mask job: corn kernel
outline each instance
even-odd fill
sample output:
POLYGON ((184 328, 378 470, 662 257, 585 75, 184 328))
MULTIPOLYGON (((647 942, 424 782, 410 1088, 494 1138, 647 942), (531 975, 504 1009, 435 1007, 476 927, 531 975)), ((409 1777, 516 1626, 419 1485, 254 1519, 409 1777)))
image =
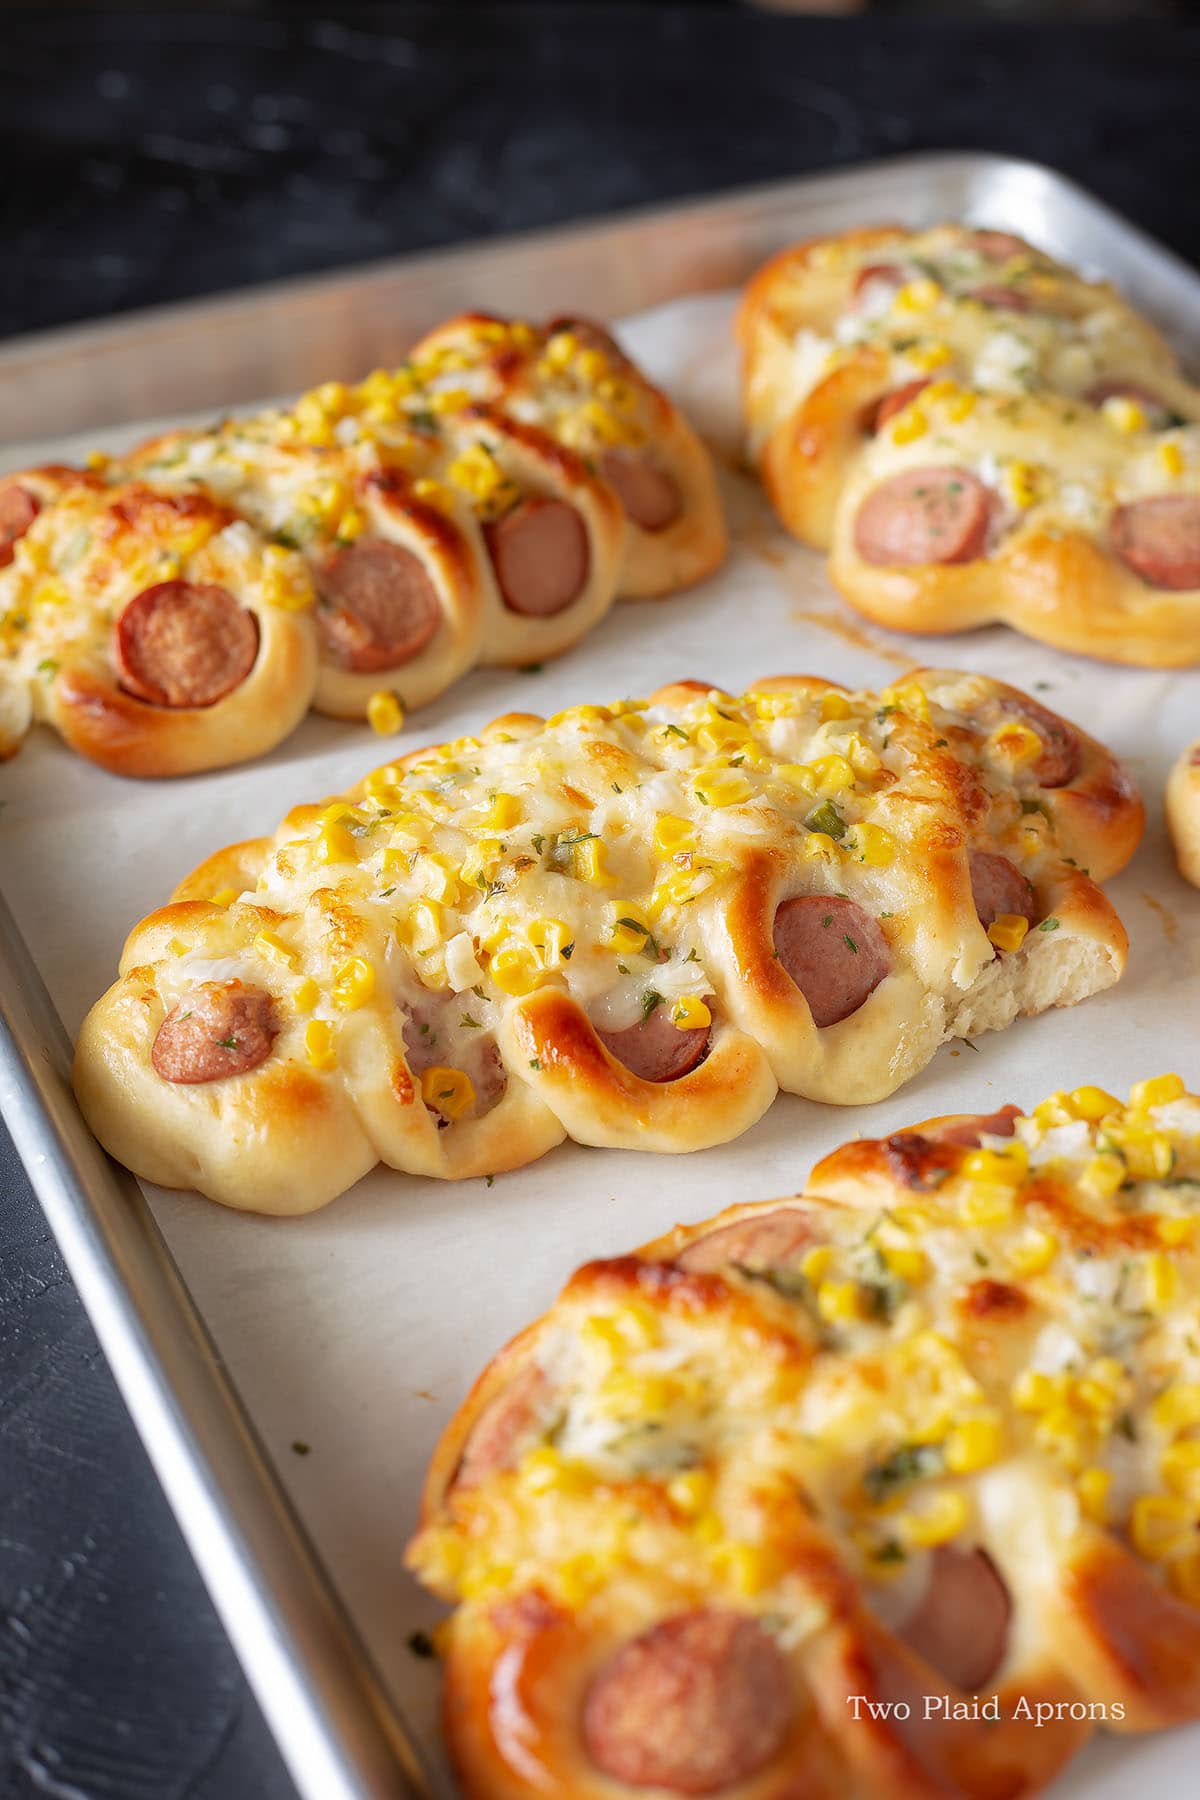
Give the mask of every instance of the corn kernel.
POLYGON ((824 1280, 818 1286, 816 1298, 819 1316, 828 1323, 845 1322, 860 1319, 863 1315, 862 1294, 857 1282, 824 1280))
POLYGON ((1061 1400, 1065 1390, 1065 1380, 1037 1370, 1025 1369, 1014 1380, 1011 1392, 1014 1405, 1020 1410, 1028 1412, 1045 1412, 1061 1400))
POLYGON ((925 343, 912 346, 905 352, 908 360, 917 368, 923 372, 929 372, 953 360, 953 352, 947 343, 935 340, 931 340, 925 343))
POLYGON ((946 418, 953 423, 959 423, 969 417, 976 407, 977 399, 975 393, 965 391, 960 393, 946 405, 946 418))
POLYGON ((573 869, 577 878, 595 886, 611 886, 612 878, 607 867, 607 856, 604 844, 598 838, 591 838, 574 846, 572 852, 573 869))
POLYGON ((924 1252, 914 1246, 902 1246, 880 1245, 879 1252, 890 1273, 910 1285, 918 1285, 928 1277, 929 1264, 924 1252))
POLYGON ((897 445, 904 445, 916 441, 928 432, 929 424, 927 413, 914 402, 911 402, 896 415, 890 429, 890 441, 897 445))
POLYGON ((699 996, 681 996, 672 1006, 670 1012, 670 1022, 679 1030, 700 1029, 712 1024, 712 1014, 709 1008, 699 996))
POLYGON ((974 1182, 969 1185, 959 1202, 959 1214, 965 1223, 983 1226, 994 1226, 1010 1222, 1014 1215, 1016 1190, 1011 1186, 987 1182, 974 1182))
POLYGON ((696 828, 687 820, 671 815, 663 815, 656 822, 653 834, 654 849, 660 858, 666 859, 680 853, 693 851, 696 847, 696 828))
POLYGON ((900 1536, 911 1546, 917 1548, 934 1548, 951 1540, 963 1530, 969 1519, 968 1502, 963 1494, 954 1490, 944 1490, 933 1495, 929 1504, 919 1512, 908 1512, 897 1517, 897 1528, 900 1536))
POLYGON ((318 861, 324 863, 356 861, 359 853, 357 843, 343 824, 337 821, 328 821, 320 826, 315 842, 315 853, 318 861))
POLYGON ((319 999, 319 990, 315 981, 310 977, 304 977, 290 994, 290 1005, 295 1012, 300 1013, 312 1011, 319 999))
POLYGON ((1160 1462, 1160 1470, 1164 1481, 1174 1492, 1190 1496, 1194 1501, 1200 1499, 1200 1439, 1179 1439, 1164 1449, 1160 1462))
POLYGON ((1080 1177, 1080 1187, 1086 1196, 1097 1201, 1108 1200, 1119 1190, 1126 1178, 1126 1165, 1120 1156, 1109 1153, 1102 1153, 1090 1159, 1080 1177))
POLYGON ((343 1010, 356 1010, 369 1001, 375 991, 376 979, 374 966, 363 957, 355 956, 344 962, 336 972, 331 990, 334 1003, 343 1010))
POLYGON ((819 708, 819 715, 822 722, 834 720, 844 720, 852 716, 853 710, 846 695, 834 689, 825 692, 821 697, 819 708))
POLYGON ((1167 1578, 1172 1591, 1182 1599, 1193 1606, 1200 1606, 1200 1551, 1193 1551, 1171 1559, 1167 1566, 1167 1578))
POLYGON ((522 805, 517 796, 507 793, 496 793, 492 800, 486 816, 485 823, 490 829, 501 831, 509 830, 519 822, 522 816, 522 805))
POLYGON ((1035 1440, 1041 1448, 1054 1455, 1069 1469, 1078 1470, 1083 1464, 1086 1441, 1086 1426, 1069 1405, 1064 1403, 1052 1407, 1040 1415, 1034 1431, 1035 1440))
POLYGON ((367 718, 371 729, 379 735, 392 735, 402 728, 405 716, 402 703, 395 693, 385 690, 378 690, 370 696, 367 706, 367 718))
POLYGON ((672 1505, 689 1517, 700 1513, 709 1505, 713 1489, 712 1475, 705 1469, 691 1469, 683 1472, 671 1478, 666 1485, 666 1493, 672 1505))
POLYGON ((1184 473, 1185 461, 1181 445, 1176 440, 1167 440, 1158 446, 1158 455, 1160 466, 1167 475, 1176 477, 1184 473))
POLYGON ((1155 1221, 1155 1231, 1159 1241, 1169 1248, 1178 1248, 1191 1242, 1200 1224, 1200 1219, 1193 1215, 1161 1215, 1155 1221))
POLYGON ((1037 1125, 1044 1130, 1072 1122, 1074 1117, 1067 1102, 1066 1093, 1059 1092, 1034 1106, 1032 1116, 1037 1125))
POLYGON ((899 686, 890 686, 880 691, 882 705, 905 713, 913 718, 924 722, 929 722, 930 714, 928 698, 923 689, 915 682, 909 682, 899 686))
POLYGON ((1145 1258, 1146 1300, 1151 1310, 1156 1312, 1164 1310, 1174 1298, 1178 1288, 1178 1272, 1175 1264, 1164 1252, 1152 1252, 1145 1258))
POLYGON ((1009 1249, 1009 1262, 1012 1272, 1021 1279, 1030 1278, 1044 1272, 1053 1262, 1059 1250, 1059 1241, 1053 1233, 1034 1227, 1009 1249))
POLYGON ((224 908, 231 906, 237 900, 237 891, 227 885, 211 894, 211 903, 224 908))
POLYGON ((1200 1424, 1200 1383, 1180 1382, 1168 1387, 1156 1397, 1150 1408, 1151 1423, 1158 1430, 1164 1432, 1179 1432, 1200 1424))
POLYGON ((310 1064, 318 1070, 325 1071, 333 1068, 336 1063, 333 1027, 326 1021, 314 1019, 305 1027, 304 1040, 305 1053, 310 1064))
POLYGON ((277 934, 265 929, 257 935, 253 943, 253 948, 260 957, 288 969, 293 969, 296 965, 298 958, 296 951, 288 947, 277 934))
POLYGON ((599 1558, 590 1552, 580 1552, 560 1564, 554 1574, 559 1593, 568 1607, 579 1608, 603 1585, 606 1578, 603 1566, 599 1558))
POLYGON ((1020 948, 1029 932, 1029 921, 1025 916, 1014 914, 999 914, 987 929, 987 938, 998 949, 1005 952, 1013 952, 1020 948))
POLYGON ((720 808, 743 803, 751 797, 754 789, 748 778, 736 770, 724 770, 720 768, 699 772, 693 780, 693 791, 702 803, 715 808, 720 808))
POLYGON ((537 1494, 552 1491, 585 1491, 593 1485, 592 1478, 584 1466, 569 1461, 552 1445, 537 1445, 528 1451, 522 1459, 517 1472, 518 1482, 526 1491, 537 1494))
POLYGON ((696 1518, 691 1528, 692 1536, 703 1545, 715 1545, 725 1537, 724 1528, 719 1516, 714 1511, 704 1511, 696 1518))
POLYGON ((854 787, 855 772, 850 762, 845 756, 836 753, 814 759, 807 767, 809 778, 812 783, 814 793, 821 797, 834 797, 854 787))
POLYGON ((955 1474, 970 1473, 991 1465, 999 1459, 1003 1444, 1003 1431, 1000 1419, 994 1414, 967 1419, 950 1431, 945 1441, 943 1454, 946 1469, 955 1474))
POLYGON ((609 943, 610 948, 621 954, 638 953, 646 949, 652 935, 650 924, 642 908, 631 903, 616 903, 612 904, 609 943))
POLYGON ((458 1120, 474 1103, 476 1095, 470 1077, 462 1070, 445 1066, 431 1066, 421 1075, 421 1092, 425 1103, 451 1121, 458 1120))
POLYGON ((540 917, 532 920, 526 930, 526 937, 544 969, 558 968, 566 962, 573 947, 573 930, 564 920, 548 917, 540 917))
POLYGON ((763 1547, 743 1542, 729 1541, 713 1547, 710 1559, 714 1572, 729 1583, 737 1593, 748 1596, 759 1593, 775 1579, 778 1569, 775 1557, 763 1547))
POLYGON ((439 948, 442 942, 442 910, 440 904, 432 900, 422 900, 410 904, 405 920, 398 920, 395 929, 397 941, 404 947, 418 955, 425 956, 439 948))
POLYGON ((886 829, 865 821, 860 821, 850 832, 845 840, 847 852, 866 865, 872 867, 887 867, 893 862, 896 852, 895 838, 886 829))
POLYGON ((919 278, 906 284, 897 292, 893 303, 896 309, 906 311, 926 311, 935 307, 941 298, 942 290, 937 282, 929 278, 919 278))
POLYGON ((1109 1493, 1113 1479, 1109 1470, 1096 1466, 1091 1466, 1081 1471, 1076 1480, 1076 1491, 1084 1517, 1102 1525, 1106 1521, 1109 1493))
POLYGON ((532 950, 519 945, 513 945, 495 953, 491 958, 490 967, 491 979, 504 993, 522 997, 532 992, 541 984, 543 971, 532 950))
POLYGON ((1147 1111, 1185 1097, 1186 1085, 1180 1075, 1172 1073, 1145 1080, 1135 1084, 1130 1093, 1130 1105, 1132 1109, 1147 1111))
POLYGON ((1193 1508, 1188 1502, 1175 1495, 1146 1494, 1136 1497, 1132 1506, 1129 1531, 1135 1549, 1150 1560, 1161 1560, 1183 1544, 1194 1528, 1193 1508))
POLYGON ((801 1271, 807 1280, 815 1285, 823 1281, 835 1259, 835 1251, 830 1245, 818 1245, 805 1252, 801 1262, 801 1271))
POLYGON ((1043 753, 1045 746, 1039 734, 1024 722, 1015 720, 1006 722, 990 733, 984 747, 994 755, 998 755, 1016 769, 1032 766, 1043 753))
POLYGON ((702 721, 696 730, 696 742, 707 751, 735 751, 743 749, 752 739, 752 733, 749 727, 739 720, 727 718, 715 709, 711 716, 702 721))
POLYGON ((1005 470, 1005 484, 1012 503, 1021 510, 1029 509, 1039 497, 1042 485, 1042 473, 1035 465, 1015 459, 1005 470))
POLYGON ((544 360, 553 370, 565 370, 576 355, 580 347, 578 337, 568 329, 555 333, 546 343, 543 353, 544 360))
POLYGON ((1101 409, 1106 421, 1117 431, 1127 434, 1145 430, 1147 426, 1147 418, 1143 409, 1136 401, 1125 395, 1112 395, 1103 401, 1101 409))
POLYGON ((1075 1089, 1066 1097, 1069 1108, 1075 1117, 1090 1122, 1096 1122, 1121 1104, 1111 1094, 1095 1085, 1086 1085, 1075 1089))

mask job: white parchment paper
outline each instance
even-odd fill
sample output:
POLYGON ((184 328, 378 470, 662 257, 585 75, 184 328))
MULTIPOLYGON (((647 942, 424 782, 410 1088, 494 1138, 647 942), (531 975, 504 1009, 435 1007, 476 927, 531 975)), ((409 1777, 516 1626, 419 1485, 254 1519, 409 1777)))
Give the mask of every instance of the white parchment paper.
MULTIPOLYGON (((1148 802, 1147 838, 1129 870, 1109 888, 1133 940, 1128 969, 1119 987, 1086 1003, 944 1051, 915 1082, 876 1108, 833 1109, 782 1096, 755 1129, 731 1145, 674 1159, 564 1145, 533 1166, 486 1183, 437 1184, 379 1169, 317 1216, 289 1222, 231 1214, 194 1196, 150 1191, 153 1209, 282 1477, 407 1719, 437 1765, 437 1670, 407 1648, 408 1637, 438 1614, 400 1567, 425 1465, 438 1433, 485 1360, 546 1305, 573 1268, 730 1204, 797 1190, 815 1160, 852 1135, 878 1135, 935 1113, 1032 1103, 1057 1087, 1093 1081, 1122 1093, 1137 1078, 1172 1068, 1200 1087, 1200 896, 1177 876, 1162 823, 1162 790, 1171 761, 1200 728, 1200 673, 1158 674, 1109 667, 1041 648, 1000 627, 952 639, 907 639, 861 623, 834 595, 818 557, 790 543, 775 526, 755 486, 740 473, 730 296, 682 301, 627 322, 626 345, 688 410, 719 456, 735 546, 724 570, 700 588, 667 601, 619 606, 581 647, 537 674, 479 671, 415 717, 403 738, 382 742, 365 728, 313 717, 268 759, 250 767, 167 783, 129 783, 90 767, 41 729, 0 773, 0 881, 69 1029, 113 978, 124 934, 201 858, 224 843, 271 830, 291 802, 337 791, 400 749, 469 731, 511 707, 543 711, 641 693, 678 676, 704 677, 734 692, 765 673, 809 671, 876 688, 918 663, 980 669, 1029 689, 1113 747, 1134 771, 1148 802)), ((1137 1788, 1171 1800, 1194 1794, 1200 1727, 1138 1743, 1109 1739, 1089 1750, 1054 1789, 1055 1800, 1124 1800, 1137 1788)), ((37 445, 37 458, 74 455, 90 444, 37 445)), ((32 455, 29 445, 4 452, 3 465, 17 468, 32 455)), ((115 435, 102 447, 116 449, 142 433, 115 435)))

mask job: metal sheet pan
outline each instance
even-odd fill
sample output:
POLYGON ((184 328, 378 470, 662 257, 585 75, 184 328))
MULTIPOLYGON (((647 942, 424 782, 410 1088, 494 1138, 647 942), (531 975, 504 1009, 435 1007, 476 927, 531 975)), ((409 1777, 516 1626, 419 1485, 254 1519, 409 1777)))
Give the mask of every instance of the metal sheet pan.
MULTIPOLYGON (((70 451, 69 434, 100 434, 137 420, 244 402, 386 361, 441 315, 471 304, 538 312, 580 305, 609 318, 737 284, 763 256, 796 237, 886 218, 914 224, 957 216, 1020 231, 1080 265, 1114 276, 1200 363, 1200 279, 1175 258, 1049 169, 982 155, 910 158, 603 222, 162 311, 0 347, 0 418, 9 444, 0 461, 13 467, 53 432, 55 452, 70 451)), ((221 1358, 139 1186, 104 1158, 82 1125, 67 1086, 67 1035, 9 911, 0 900, 0 1104, 157 1470, 300 1790, 310 1800, 361 1800, 444 1791, 395 1707, 395 1683, 377 1677, 359 1631, 342 1606, 221 1358)), ((205 849, 243 833, 216 821, 238 812, 262 769, 180 784, 214 833, 205 849)), ((335 727, 314 720, 284 757, 289 798, 324 788, 316 769, 336 741, 335 727)), ((0 886, 29 902, 12 855, 22 842, 15 827, 0 840, 0 886)), ((0 782, 39 786, 45 761, 28 750, 0 782)), ((557 1245, 562 1272, 599 1247, 564 1230, 557 1245)), ((518 676, 493 677, 479 710, 501 711, 518 676)), ((252 1222, 233 1219, 215 1245, 249 1244, 252 1222)), ((628 1215, 604 1234, 619 1244, 645 1235, 628 1215)), ((193 1282, 210 1301, 218 1297, 218 1275, 193 1265, 193 1282)), ((318 1227, 327 1250, 341 1231, 336 1205, 318 1227)), ((151 790, 121 785, 122 806, 151 805, 151 790)), ((450 1209, 445 1230, 463 1229, 477 1201, 450 1209)), ((573 687, 587 685, 587 646, 574 657, 573 687)), ((753 1193, 780 1187, 770 1157, 753 1193)), ((633 1184, 633 1159, 599 1180, 633 1184)), ((93 992, 110 977, 111 961, 90 972, 93 992)), ((185 1231, 180 1202, 164 1216, 185 1231)), ((144 895, 146 907, 160 898, 166 880, 144 895)), ((452 1368, 440 1404, 454 1401, 452 1368)), ((912 1107, 899 1096, 896 1123, 912 1107)), ((359 740, 360 765, 372 754, 359 740)))

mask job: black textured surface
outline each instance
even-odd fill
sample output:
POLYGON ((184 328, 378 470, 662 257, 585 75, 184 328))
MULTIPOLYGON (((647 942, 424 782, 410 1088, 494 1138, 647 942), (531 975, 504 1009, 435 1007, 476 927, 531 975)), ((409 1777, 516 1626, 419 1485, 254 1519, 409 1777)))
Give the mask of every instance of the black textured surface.
MULTIPOLYGON (((787 20, 720 7, 550 6, 489 10, 444 6, 217 12, 5 11, 0 49, 0 146, 5 253, 0 259, 0 334, 516 227, 917 148, 977 146, 1039 158, 1063 168, 1194 260, 1200 260, 1200 212, 1193 203, 1200 30, 1161 24, 1032 28, 866 19, 842 23, 787 20)), ((10 1147, 0 1134, 0 1800, 275 1800, 292 1792, 174 1526, 10 1147)))

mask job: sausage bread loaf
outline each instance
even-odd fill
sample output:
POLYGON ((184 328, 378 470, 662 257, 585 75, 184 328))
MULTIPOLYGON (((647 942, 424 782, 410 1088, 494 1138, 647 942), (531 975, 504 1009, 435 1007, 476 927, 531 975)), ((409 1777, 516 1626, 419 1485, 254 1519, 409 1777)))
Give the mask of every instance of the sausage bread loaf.
POLYGON ((1093 1085, 1055 1095, 1028 1114, 942 1120, 835 1151, 796 1198, 743 1206, 576 1273, 550 1311, 490 1363, 443 1436, 431 1465, 409 1567, 457 1610, 441 1631, 446 1739, 466 1794, 478 1800, 624 1800, 651 1793, 749 1800, 989 1800, 1038 1792, 1099 1725, 1134 1733, 1200 1718, 1200 1346, 1196 1339, 1200 1102, 1171 1075, 1137 1084, 1128 1106, 1093 1085))
POLYGON ((0 482, 0 756, 14 754, 33 722, 43 719, 82 755, 122 775, 157 776, 182 774, 240 762, 269 750, 293 729, 312 702, 317 664, 311 581, 301 556, 266 540, 231 509, 203 493, 173 494, 135 480, 109 486, 96 477, 53 466, 0 482))
POLYGON ((829 551, 832 580, 857 609, 886 626, 923 632, 948 632, 1000 620, 1055 646, 1154 668, 1200 663, 1200 399, 1157 332, 1107 284, 1090 283, 1008 234, 944 226, 917 233, 884 228, 806 243, 775 258, 750 283, 739 316, 750 449, 781 519, 802 540, 829 551))
POLYGON ((1120 977, 1128 940, 1097 882, 1123 866, 1140 836, 1143 809, 1132 785, 1107 750, 1017 690, 980 676, 923 670, 879 696, 804 677, 768 679, 740 699, 685 681, 642 701, 500 718, 476 737, 413 753, 339 799, 293 809, 275 835, 218 852, 129 936, 118 981, 91 1011, 79 1035, 75 1081, 85 1116, 106 1148, 142 1176, 244 1208, 295 1214, 325 1204, 379 1161, 422 1175, 465 1177, 523 1165, 562 1140, 669 1152, 733 1139, 764 1112, 779 1089, 834 1104, 878 1100, 920 1070, 943 1041, 1087 997, 1120 977))

